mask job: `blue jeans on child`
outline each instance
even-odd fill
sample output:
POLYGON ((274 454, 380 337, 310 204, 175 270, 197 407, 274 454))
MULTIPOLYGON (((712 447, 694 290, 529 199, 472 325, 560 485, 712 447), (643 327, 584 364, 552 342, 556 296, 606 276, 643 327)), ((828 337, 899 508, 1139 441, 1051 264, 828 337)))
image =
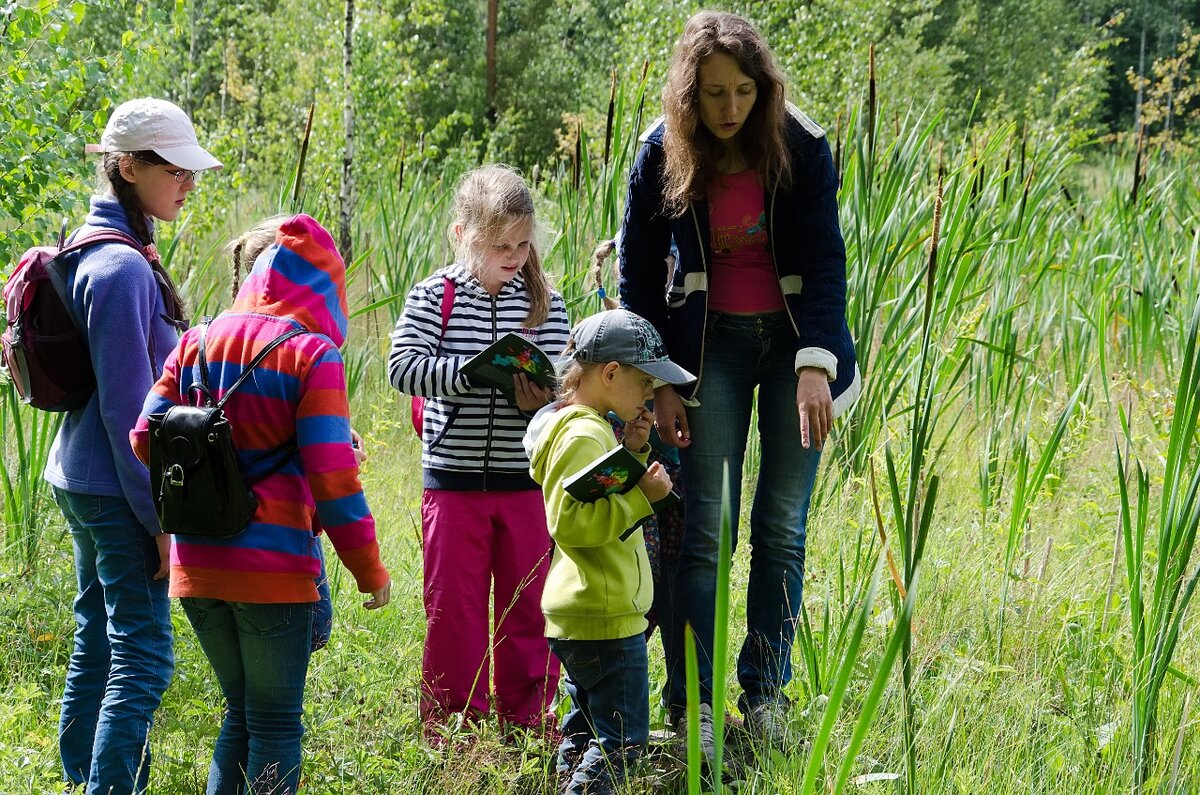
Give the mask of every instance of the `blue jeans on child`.
POLYGON ((728 464, 734 545, 736 549, 743 466, 756 388, 761 455, 750 525, 751 556, 746 609, 747 634, 738 658, 737 673, 743 692, 738 704, 743 711, 781 697, 780 689, 791 680, 791 651, 802 598, 808 508, 821 454, 815 448, 802 448, 796 399, 797 377, 795 370, 796 337, 785 312, 745 316, 709 312, 698 407, 685 408, 693 444, 681 450, 682 474, 686 483, 685 530, 674 585, 674 630, 669 639, 664 701, 673 720, 683 713, 686 703, 683 626, 691 621, 696 636, 702 701, 711 702, 716 577, 723 471, 728 464))
POLYGON ((255 604, 204 598, 184 598, 180 601, 221 687, 226 701, 225 715, 209 769, 206 795, 263 795, 271 793, 296 793, 300 777, 302 725, 304 689, 312 645, 313 603, 255 604))
POLYGON ((69 526, 73 542, 77 589, 74 605, 76 628, 61 709, 59 747, 65 776, 72 785, 87 784, 87 793, 141 793, 147 786, 151 757, 147 741, 154 714, 171 679, 174 663, 167 580, 152 580, 160 565, 156 543, 139 522, 124 498, 81 494, 54 488, 55 498, 69 526))
POLYGON ((331 597, 331 589, 322 542, 318 537, 317 542, 317 550, 320 561, 320 570, 315 582, 318 593, 318 601, 313 606, 311 649, 314 652, 325 647, 331 638, 333 623, 333 607, 331 597))
POLYGON ((566 686, 572 705, 561 726, 563 737, 558 756, 559 772, 571 771, 570 786, 564 791, 573 795, 586 792, 595 795, 611 792, 624 780, 627 771, 641 754, 649 739, 649 694, 647 649, 645 635, 639 634, 628 638, 608 640, 579 640, 549 639, 550 647, 563 664, 566 686))

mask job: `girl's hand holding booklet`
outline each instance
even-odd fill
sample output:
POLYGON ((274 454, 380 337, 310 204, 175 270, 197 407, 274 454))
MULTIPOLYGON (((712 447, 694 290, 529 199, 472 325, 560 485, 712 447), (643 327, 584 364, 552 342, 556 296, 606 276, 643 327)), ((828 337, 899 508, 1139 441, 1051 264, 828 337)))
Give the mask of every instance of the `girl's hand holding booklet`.
MULTIPOLYGON (((598 458, 582 470, 565 481, 563 487, 573 497, 581 502, 591 502, 615 494, 623 494, 632 490, 647 471, 647 467, 621 444, 598 458)), ((655 514, 680 500, 679 495, 672 490, 663 498, 650 505, 655 514)), ((643 519, 622 534, 621 539, 625 539, 642 524, 643 519)))
POLYGON ((553 387, 555 375, 554 365, 549 356, 532 341, 514 332, 508 332, 467 361, 461 368, 474 387, 493 387, 501 391, 510 401, 515 403, 513 380, 514 375, 523 374, 533 383, 546 390, 553 387))

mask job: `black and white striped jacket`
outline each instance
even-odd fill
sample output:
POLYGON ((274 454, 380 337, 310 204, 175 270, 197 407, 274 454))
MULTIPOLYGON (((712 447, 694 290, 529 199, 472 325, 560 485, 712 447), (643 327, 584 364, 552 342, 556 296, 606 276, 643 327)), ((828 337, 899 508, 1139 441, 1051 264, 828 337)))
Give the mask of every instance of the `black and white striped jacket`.
POLYGON ((522 325, 531 304, 523 279, 518 275, 493 298, 466 267, 457 263, 440 269, 413 287, 391 337, 388 371, 390 384, 402 392, 425 397, 422 462, 425 488, 456 490, 514 490, 539 488, 529 476, 529 462, 521 442, 530 419, 493 388, 473 388, 459 371, 462 364, 507 332, 515 331, 535 341, 553 360, 559 358, 567 343, 569 324, 563 296, 552 291, 549 315, 544 324, 531 330, 522 325), (441 332, 445 277, 455 282, 453 306, 444 338, 441 332))

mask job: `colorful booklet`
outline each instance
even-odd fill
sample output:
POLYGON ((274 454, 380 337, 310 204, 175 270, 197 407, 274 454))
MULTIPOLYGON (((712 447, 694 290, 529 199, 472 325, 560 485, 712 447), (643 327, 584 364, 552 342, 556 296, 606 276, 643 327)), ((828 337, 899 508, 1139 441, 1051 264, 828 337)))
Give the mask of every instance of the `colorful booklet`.
MULTIPOLYGON (((579 502, 591 502, 615 494, 625 494, 634 488, 648 469, 640 460, 623 445, 619 445, 595 460, 582 470, 566 480, 563 485, 565 490, 579 502)), ((651 504, 654 514, 680 501, 679 495, 672 490, 663 498, 651 504)), ((621 535, 621 540, 626 540, 649 516, 635 524, 621 535)))
POLYGON ((524 373, 530 381, 543 388, 550 388, 554 385, 555 373, 554 364, 548 355, 533 342, 514 332, 505 334, 463 365, 462 369, 474 387, 493 387, 499 389, 511 402, 514 392, 512 377, 518 373, 524 373))

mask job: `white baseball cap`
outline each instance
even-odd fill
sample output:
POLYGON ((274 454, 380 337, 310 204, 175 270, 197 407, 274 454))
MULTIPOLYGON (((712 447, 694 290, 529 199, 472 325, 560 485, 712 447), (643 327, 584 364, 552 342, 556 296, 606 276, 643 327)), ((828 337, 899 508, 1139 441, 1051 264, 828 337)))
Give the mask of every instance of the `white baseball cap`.
POLYGON ((155 98, 139 98, 122 103, 111 114, 99 145, 87 145, 86 152, 122 152, 153 151, 169 163, 187 170, 198 171, 223 167, 222 163, 199 145, 192 122, 181 108, 168 101, 155 98))

